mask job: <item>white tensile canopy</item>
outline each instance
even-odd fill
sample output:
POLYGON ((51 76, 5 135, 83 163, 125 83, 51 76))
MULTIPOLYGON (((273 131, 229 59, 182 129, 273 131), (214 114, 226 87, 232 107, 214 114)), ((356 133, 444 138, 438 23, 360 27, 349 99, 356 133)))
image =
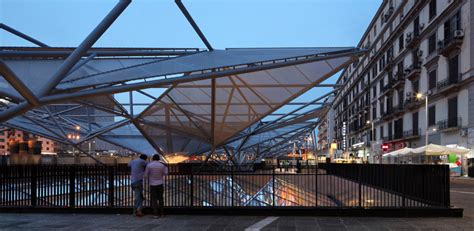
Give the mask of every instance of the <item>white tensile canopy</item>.
POLYGON ((389 153, 384 154, 382 157, 399 157, 407 155, 408 155, 414 150, 411 148, 405 147, 405 148, 393 151, 389 153))
POLYGON ((442 155, 457 154, 462 155, 470 153, 470 149, 461 148, 449 147, 441 145, 431 144, 425 146, 414 149, 413 149, 412 153, 416 155, 423 154, 429 156, 437 156, 442 155))

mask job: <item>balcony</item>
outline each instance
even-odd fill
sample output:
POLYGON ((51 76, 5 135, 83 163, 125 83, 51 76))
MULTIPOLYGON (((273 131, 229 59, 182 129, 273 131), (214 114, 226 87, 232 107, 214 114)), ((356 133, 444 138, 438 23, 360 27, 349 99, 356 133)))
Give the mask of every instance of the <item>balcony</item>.
POLYGON ((405 112, 405 108, 403 103, 399 103, 398 105, 394 107, 394 112, 395 116, 397 116, 401 115, 405 112))
POLYGON ((445 132, 450 131, 457 130, 461 128, 462 124, 462 117, 455 117, 453 118, 449 118, 445 120, 439 121, 437 122, 438 130, 445 132))
POLYGON ((420 41, 420 39, 419 32, 415 31, 415 33, 407 33, 405 40, 407 48, 413 48, 417 46, 420 41))
POLYGON ((421 129, 415 129, 417 130, 410 129, 412 130, 403 131, 403 136, 405 140, 407 140, 419 138, 419 137, 421 133, 421 129))
POLYGON ((412 80, 413 80, 419 77, 421 72, 421 64, 420 62, 416 62, 414 63, 404 70, 405 76, 407 79, 412 80))
POLYGON ((394 116, 394 112, 393 108, 390 108, 386 110, 382 115, 382 119, 385 120, 389 120, 393 118, 394 116))
POLYGON ((437 93, 442 93, 440 92, 446 93, 450 93, 453 91, 458 91, 459 89, 460 83, 462 79, 461 78, 461 74, 459 74, 457 78, 448 78, 437 82, 437 93))
POLYGON ((393 136, 383 136, 382 139, 384 142, 388 142, 393 140, 393 136))
POLYGON ((394 82, 393 80, 389 80, 388 84, 386 84, 383 88, 382 95, 386 95, 393 91, 393 86, 394 82))
POLYGON ((449 34, 445 39, 438 42, 439 52, 442 55, 446 57, 452 52, 460 49, 462 44, 464 35, 464 31, 462 30, 456 30, 449 34))
POLYGON ((405 98, 404 107, 407 109, 414 109, 418 107, 422 104, 422 100, 419 100, 415 98, 417 97, 411 96, 406 99, 405 98))
POLYGON ((398 71, 394 77, 393 88, 398 89, 403 88, 403 87, 405 83, 405 77, 403 72, 399 71, 399 73, 398 71))

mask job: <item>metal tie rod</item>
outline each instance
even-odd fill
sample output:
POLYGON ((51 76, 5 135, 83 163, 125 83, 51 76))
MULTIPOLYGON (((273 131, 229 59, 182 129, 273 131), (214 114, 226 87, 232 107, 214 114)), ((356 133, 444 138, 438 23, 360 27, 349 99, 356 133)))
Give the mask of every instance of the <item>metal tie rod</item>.
POLYGON ((209 51, 213 51, 214 50, 213 48, 204 35, 188 11, 184 5, 181 0, 175 0, 175 2, 182 12, 188 21, 201 39, 205 44, 209 51))

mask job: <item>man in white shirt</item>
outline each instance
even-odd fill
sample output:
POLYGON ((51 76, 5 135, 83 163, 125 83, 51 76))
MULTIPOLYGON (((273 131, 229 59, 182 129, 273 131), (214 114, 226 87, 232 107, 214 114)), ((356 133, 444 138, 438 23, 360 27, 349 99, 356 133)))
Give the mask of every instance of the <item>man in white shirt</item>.
POLYGON ((168 169, 165 165, 160 162, 160 157, 157 153, 152 157, 152 161, 146 167, 144 175, 144 179, 149 181, 150 188, 150 192, 151 202, 154 212, 154 218, 158 218, 158 209, 160 212, 160 216, 164 218, 164 208, 163 210, 164 204, 163 196, 164 186, 163 188, 164 180, 164 176, 168 175, 168 169), (158 206, 157 201, 160 201, 158 206))

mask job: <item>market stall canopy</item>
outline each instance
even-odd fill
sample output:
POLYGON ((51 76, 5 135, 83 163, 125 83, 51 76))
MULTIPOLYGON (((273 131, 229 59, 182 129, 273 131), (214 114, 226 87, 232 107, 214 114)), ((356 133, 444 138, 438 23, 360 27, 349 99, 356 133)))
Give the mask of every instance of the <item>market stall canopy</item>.
POLYGON ((408 155, 411 153, 412 153, 413 149, 411 148, 405 147, 405 148, 397 150, 384 154, 382 157, 399 157, 403 156, 408 155))
POLYGON ((441 155, 458 154, 462 155, 464 154, 468 154, 470 151, 470 149, 460 148, 448 147, 440 145, 432 144, 430 144, 425 146, 414 149, 413 149, 412 153, 415 154, 422 154, 430 156, 431 155, 441 155))

